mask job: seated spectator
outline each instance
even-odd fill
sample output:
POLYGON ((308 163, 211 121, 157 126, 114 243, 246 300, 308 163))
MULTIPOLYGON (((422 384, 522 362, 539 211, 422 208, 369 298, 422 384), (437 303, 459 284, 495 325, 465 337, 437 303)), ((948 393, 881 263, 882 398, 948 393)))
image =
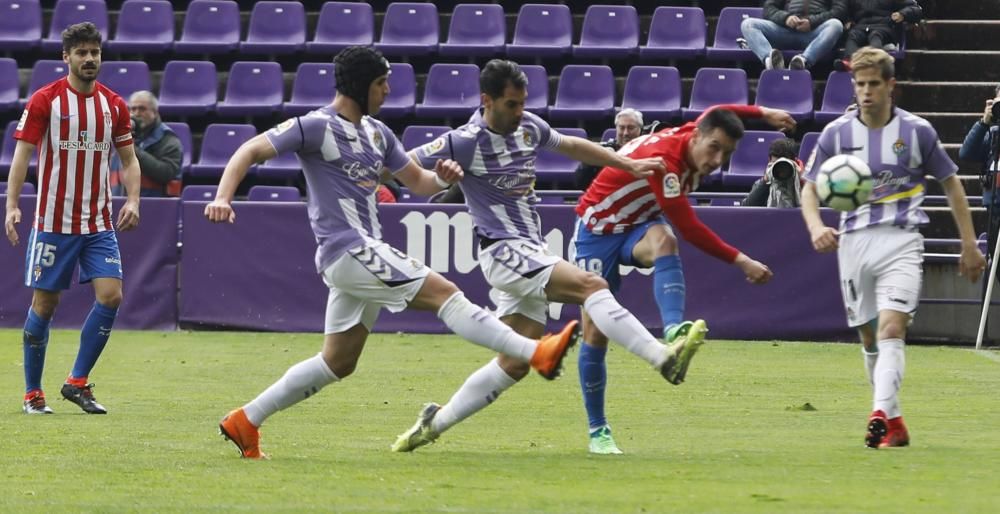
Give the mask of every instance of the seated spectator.
POLYGON ((916 23, 922 19, 922 9, 916 0, 849 0, 848 13, 848 28, 845 46, 844 59, 836 63, 839 70, 850 70, 850 59, 854 52, 865 45, 892 51, 898 48, 896 33, 903 23, 916 23))
MULTIPOLYGON (((601 146, 608 148, 612 151, 616 151, 625 144, 639 136, 643 129, 643 116, 640 111, 630 108, 624 108, 615 117, 615 139, 601 142, 601 146)), ((586 190, 602 167, 593 166, 581 163, 575 171, 575 183, 578 190, 586 190)))
POLYGON ((755 182, 749 194, 740 204, 741 206, 796 208, 800 206, 800 195, 802 180, 803 164, 798 159, 798 143, 792 139, 784 138, 773 141, 769 148, 769 162, 763 177, 755 182))
POLYGON ((823 60, 831 58, 836 45, 843 31, 843 20, 847 18, 847 0, 765 0, 763 7, 763 19, 749 18, 742 21, 741 30, 748 46, 763 63, 767 69, 780 69, 786 67, 781 50, 805 50, 792 58, 789 64, 790 69, 806 69, 823 60))
MULTIPOLYGON (((180 139, 160 118, 157 99, 150 91, 137 91, 131 95, 129 101, 135 152, 141 171, 141 184, 140 195, 157 197, 168 196, 179 196, 181 187, 181 167, 183 151, 180 139)), ((119 180, 118 172, 121 168, 121 161, 115 153, 110 164, 112 193, 120 196, 124 191, 119 180)))

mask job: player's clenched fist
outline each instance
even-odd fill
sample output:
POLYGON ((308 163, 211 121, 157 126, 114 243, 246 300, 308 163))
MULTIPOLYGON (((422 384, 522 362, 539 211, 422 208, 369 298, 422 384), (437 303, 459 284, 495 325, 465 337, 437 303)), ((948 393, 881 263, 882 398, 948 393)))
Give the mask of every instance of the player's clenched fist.
POLYGON ((215 199, 205 207, 205 215, 208 220, 215 223, 220 223, 224 222, 231 223, 235 223, 235 213, 229 201, 215 199))
POLYGON ((435 168, 434 170, 440 182, 443 182, 450 185, 459 181, 464 177, 464 172, 461 166, 456 162, 450 159, 438 159, 435 164, 435 168))
POLYGON ((831 227, 825 227, 810 231, 813 246, 816 251, 823 253, 834 251, 839 247, 837 235, 837 231, 831 227))

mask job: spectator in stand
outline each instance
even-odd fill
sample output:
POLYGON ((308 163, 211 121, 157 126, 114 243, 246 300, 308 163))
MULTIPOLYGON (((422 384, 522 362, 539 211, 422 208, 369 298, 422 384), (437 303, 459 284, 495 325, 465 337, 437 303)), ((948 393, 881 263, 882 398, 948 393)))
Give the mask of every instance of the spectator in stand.
MULTIPOLYGON (((142 173, 140 195, 148 197, 178 196, 181 188, 181 168, 183 149, 179 138, 160 118, 157 99, 150 91, 137 91, 129 98, 129 103, 135 152, 142 173)), ((122 195, 118 172, 121 168, 121 162, 116 153, 111 160, 111 178, 112 190, 115 195, 122 195)))
POLYGON ((796 208, 800 206, 800 198, 803 164, 798 158, 798 143, 794 140, 787 137, 773 141, 769 148, 769 161, 764 176, 754 183, 748 196, 741 202, 741 206, 796 208))
POLYGON ((835 64, 839 70, 849 70, 850 57, 861 47, 868 46, 892 51, 898 49, 896 34, 903 24, 919 22, 923 16, 922 9, 916 0, 850 0, 848 8, 848 20, 844 57, 835 64))
POLYGON ((847 16, 847 0, 765 0, 763 6, 763 18, 746 18, 741 25, 741 31, 751 51, 762 61, 767 69, 783 69, 785 65, 781 50, 803 50, 803 52, 793 57, 788 65, 792 69, 809 69, 818 62, 831 57, 843 31, 843 21, 847 16))
MULTIPOLYGON (((615 117, 615 139, 601 142, 600 146, 608 148, 612 151, 616 151, 624 145, 641 134, 643 127, 643 116, 641 112, 632 108, 624 108, 615 117)), ((578 190, 586 190, 599 172, 602 167, 581 163, 575 171, 575 182, 578 190)))

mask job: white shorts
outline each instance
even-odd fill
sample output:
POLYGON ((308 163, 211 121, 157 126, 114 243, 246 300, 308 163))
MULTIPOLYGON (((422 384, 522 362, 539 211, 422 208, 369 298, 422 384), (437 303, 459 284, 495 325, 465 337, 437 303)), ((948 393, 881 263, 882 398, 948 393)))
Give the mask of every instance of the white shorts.
POLYGON ((395 313, 404 310, 409 302, 417 295, 430 271, 425 265, 381 241, 367 239, 363 244, 349 250, 324 270, 322 274, 324 282, 330 289, 325 317, 325 334, 342 332, 360 323, 371 331, 382 306, 395 313))
POLYGON ((554 265, 563 260, 549 251, 547 247, 522 239, 507 239, 498 241, 480 250, 479 255, 479 263, 487 281, 493 288, 490 293, 491 300, 497 306, 496 315, 500 317, 512 314, 521 314, 542 324, 546 324, 548 303, 544 289, 549 281, 554 265))
POLYGON ((913 315, 917 308, 922 285, 923 237, 918 231, 890 226, 878 226, 844 234, 840 239, 838 254, 838 263, 843 297, 849 326, 857 327, 877 318, 880 310, 892 310, 913 315))

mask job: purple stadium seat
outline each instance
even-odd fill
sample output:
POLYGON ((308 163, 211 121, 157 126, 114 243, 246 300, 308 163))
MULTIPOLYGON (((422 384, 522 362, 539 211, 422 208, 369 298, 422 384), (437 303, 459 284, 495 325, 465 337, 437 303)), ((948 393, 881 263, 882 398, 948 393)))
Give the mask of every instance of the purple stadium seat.
POLYGON ((786 137, 779 131, 767 131, 747 130, 743 138, 738 142, 727 169, 723 174, 723 184, 727 186, 748 187, 764 175, 768 162, 768 152, 770 144, 775 140, 786 137))
POLYGON ((746 72, 741 69, 719 68, 700 68, 696 74, 692 89, 691 98, 688 108, 681 109, 685 120, 693 120, 709 107, 718 104, 748 104, 748 88, 746 72))
POLYGON ((270 55, 294 53, 305 49, 306 31, 306 17, 303 3, 296 1, 266 1, 255 3, 252 11, 246 40, 239 45, 241 53, 264 54, 270 55))
MULTIPOLYGON (((535 165, 536 176, 539 181, 549 184, 570 184, 574 182, 575 171, 579 163, 560 153, 542 147, 538 153, 535 165)), ((563 135, 580 137, 585 139, 589 137, 583 128, 555 128, 556 131, 563 135)))
POLYGON ((171 3, 165 0, 128 0, 122 6, 118 19, 115 37, 107 42, 107 49, 122 52, 159 53, 165 52, 172 47, 174 39, 174 15, 171 3))
POLYGON ((854 102, 854 94, 852 78, 850 72, 844 72, 832 71, 827 79, 821 108, 814 116, 817 122, 825 124, 843 115, 845 110, 850 104, 854 102))
POLYGON ((506 21, 503 7, 498 4, 457 4, 453 11, 449 28, 448 41, 439 45, 438 51, 440 55, 457 56, 492 56, 500 53, 504 50, 506 34, 506 21))
MULTIPOLYGON (((294 116, 301 115, 330 103, 335 95, 335 65, 331 63, 303 63, 298 66, 292 88, 291 99, 283 104, 282 110, 286 116, 294 116)), ((394 90, 390 94, 390 96, 397 94, 394 90)))
POLYGON ((215 110, 218 90, 216 68, 214 62, 208 61, 171 61, 166 64, 162 77, 159 99, 159 108, 162 115, 201 115, 215 110))
POLYGON ((560 75, 555 103, 549 110, 549 119, 598 119, 610 117, 614 113, 615 97, 615 83, 611 67, 598 65, 566 65, 560 75))
POLYGON ((17 63, 13 58, 0 58, 0 111, 6 111, 19 107, 19 77, 17 63))
POLYGON ((740 26, 743 20, 747 18, 760 18, 762 14, 762 8, 734 7, 725 7, 721 11, 716 29, 714 44, 706 50, 708 59, 717 60, 748 61, 756 59, 751 50, 740 48, 736 40, 743 37, 740 26))
MULTIPOLYGON (((30 182, 25 182, 22 184, 21 195, 23 196, 36 194, 36 189, 34 185, 30 182)), ((0 194, 6 194, 8 189, 8 182, 0 182, 0 194)), ((6 170, 3 172, 6 173, 6 170)))
POLYGON ((772 108, 786 110, 798 123, 813 117, 813 87, 811 75, 808 70, 797 70, 784 69, 780 70, 763 70, 758 83, 755 105, 772 108))
POLYGON ((556 57, 565 55, 570 52, 572 44, 573 27, 572 18, 569 7, 561 4, 524 4, 518 14, 512 43, 506 46, 507 55, 513 57, 556 57))
POLYGON ((422 117, 462 117, 469 116, 480 104, 479 79, 480 68, 473 64, 445 64, 437 63, 430 67, 425 86, 424 101, 416 106, 416 115, 422 117))
POLYGON ((605 130, 601 135, 600 142, 602 142, 616 139, 616 134, 617 132, 615 127, 612 127, 605 130))
POLYGON ((272 114, 281 108, 283 97, 283 77, 280 63, 274 62, 256 62, 240 61, 233 64, 230 70, 224 100, 216 105, 216 112, 223 116, 263 116, 272 114))
POLYGON ((528 80, 527 95, 525 110, 540 116, 546 116, 548 112, 548 96, 549 98, 548 76, 546 68, 540 65, 520 65, 528 80))
POLYGON ((390 93, 381 108, 379 114, 380 118, 396 118, 413 114, 416 101, 416 81, 413 68, 409 63, 391 63, 388 84, 390 88, 390 93))
POLYGON ((183 188, 181 194, 181 201, 196 201, 211 202, 215 197, 219 186, 211 185, 188 185, 183 188))
POLYGON ((262 163, 257 166, 257 176, 261 179, 287 181, 294 179, 301 173, 301 166, 294 152, 286 152, 262 163))
POLYGON ((586 11, 579 45, 574 45, 572 50, 574 57, 595 58, 624 58, 635 54, 638 50, 639 36, 639 24, 637 11, 634 6, 591 5, 586 11))
POLYGON ((449 131, 451 127, 443 126, 430 126, 412 125, 406 127, 402 133, 401 140, 404 150, 408 151, 430 142, 439 136, 449 131))
POLYGON ((536 190, 535 194, 538 198, 540 204, 551 205, 576 205, 580 196, 582 195, 582 191, 578 190, 536 190))
POLYGON ((36 48, 40 44, 42 29, 42 10, 38 0, 19 0, 15 2, 3 2, 0 6, 0 50, 26 50, 36 48))
POLYGON ((171 128, 180 140, 183 153, 181 167, 182 174, 186 173, 191 164, 193 151, 193 143, 191 131, 187 123, 181 122, 165 122, 165 124, 171 128))
POLYGON ((674 67, 642 66, 633 66, 629 71, 626 81, 621 108, 633 108, 642 112, 645 118, 651 120, 655 119, 663 120, 679 116, 681 112, 681 99, 682 93, 680 76, 678 70, 674 67))
POLYGON ((227 53, 235 50, 239 47, 240 37, 240 16, 238 3, 232 0, 194 0, 187 6, 181 38, 173 44, 174 51, 180 53, 193 53, 212 54, 227 53))
POLYGON ((439 17, 436 5, 432 3, 415 3, 395 2, 388 5, 383 21, 380 41, 375 46, 386 55, 402 56, 434 54, 437 50, 439 41, 439 17))
MULTIPOLYGON (((4 132, 2 147, 0 150, 0 175, 7 176, 13 157, 16 145, 16 141, 13 137, 18 121, 19 120, 13 120, 8 123, 4 132)), ((35 175, 37 168, 37 151, 31 153, 28 169, 28 175, 35 175)))
POLYGON ((298 188, 287 186, 268 186, 258 185, 250 188, 247 200, 252 201, 296 202, 301 201, 301 196, 298 188))
MULTIPOLYGON (((209 177, 216 178, 221 176, 224 168, 231 156, 243 143, 256 135, 256 130, 253 125, 245 124, 209 124, 206 129, 203 136, 199 161, 190 166, 189 175, 196 177, 209 177)), ((253 168, 250 172, 256 172, 253 168)))
POLYGON ((655 9, 648 34, 647 44, 639 49, 641 59, 688 59, 705 55, 706 35, 706 24, 704 12, 698 7, 672 7, 662 6, 655 9))
POLYGON ((374 17, 371 5, 359 2, 331 2, 324 3, 320 11, 314 39, 306 43, 306 52, 314 54, 335 54, 344 48, 352 45, 371 46, 374 40, 374 17))
POLYGON ((28 85, 27 96, 19 100, 20 107, 24 107, 27 104, 28 100, 34 92, 54 81, 66 76, 68 73, 68 66, 61 60, 44 60, 39 60, 34 63, 28 85))
POLYGON ((804 134, 801 141, 799 149, 798 157, 804 164, 807 163, 811 153, 817 144, 820 132, 809 132, 804 134))
POLYGON ((41 49, 46 52, 57 52, 62 50, 61 32, 70 25, 83 22, 93 22, 102 35, 107 35, 109 25, 107 8, 104 0, 62 0, 57 2, 53 10, 48 36, 41 41, 41 49))
POLYGON ((142 90, 151 91, 151 76, 147 63, 143 61, 115 61, 102 63, 97 80, 115 92, 127 102, 133 92, 142 90))

